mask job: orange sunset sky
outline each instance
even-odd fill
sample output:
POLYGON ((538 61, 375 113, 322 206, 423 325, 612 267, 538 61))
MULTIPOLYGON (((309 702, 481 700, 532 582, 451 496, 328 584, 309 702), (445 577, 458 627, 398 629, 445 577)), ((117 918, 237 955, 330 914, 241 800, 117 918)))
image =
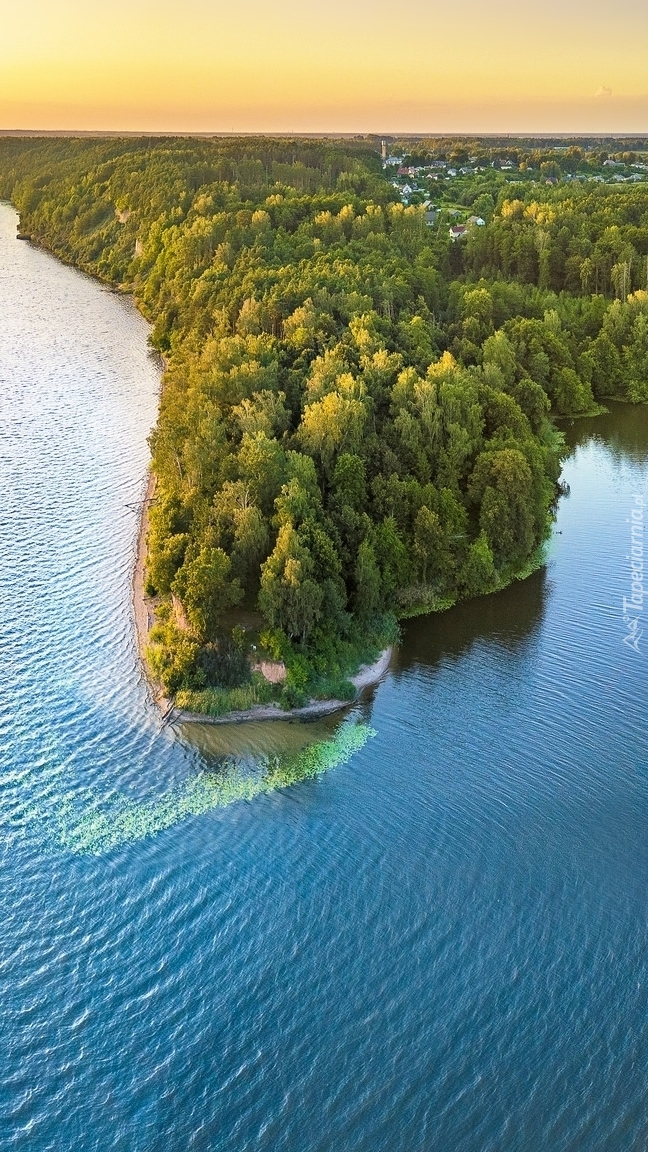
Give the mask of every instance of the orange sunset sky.
POLYGON ((330 0, 327 4, 293 0, 247 0, 246 4, 184 0, 25 0, 4 6, 0 16, 0 129, 259 132, 648 132, 648 4, 639 0, 548 0, 544 3, 468 0, 459 6, 437 0, 330 0))

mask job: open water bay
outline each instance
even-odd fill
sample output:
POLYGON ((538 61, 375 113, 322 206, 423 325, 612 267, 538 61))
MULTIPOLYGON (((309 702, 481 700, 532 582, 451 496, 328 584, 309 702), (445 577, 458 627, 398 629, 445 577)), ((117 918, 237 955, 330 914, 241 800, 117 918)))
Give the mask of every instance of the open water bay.
POLYGON ((648 602, 628 612, 632 523, 638 545, 648 505, 648 410, 617 406, 608 416, 573 424, 556 529, 545 569, 496 596, 408 625, 390 677, 349 714, 310 726, 281 723, 244 729, 162 728, 137 665, 132 617, 131 574, 148 457, 146 438, 156 415, 159 373, 146 347, 147 327, 130 303, 16 238, 16 213, 0 204, 0 1145, 9 1152, 158 1152, 644 1152, 648 1144, 648 732, 648 602))

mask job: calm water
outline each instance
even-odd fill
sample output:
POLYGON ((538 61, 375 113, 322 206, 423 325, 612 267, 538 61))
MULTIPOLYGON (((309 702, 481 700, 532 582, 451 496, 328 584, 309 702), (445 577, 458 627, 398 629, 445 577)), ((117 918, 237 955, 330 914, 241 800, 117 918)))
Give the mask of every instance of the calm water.
POLYGON ((146 325, 128 303, 14 238, 15 215, 0 205, 0 705, 1 791, 0 960, 2 1145, 3 1149, 167 1152, 518 1152, 643 1152, 648 1145, 645 1079, 648 1062, 648 663, 648 631, 630 648, 621 605, 629 591, 630 523, 636 495, 648 499, 648 411, 625 408, 568 430, 574 450, 564 470, 572 492, 562 503, 547 569, 502 594, 409 627, 392 676, 350 717, 311 727, 284 724, 231 733, 213 729, 163 730, 145 692, 134 651, 129 594, 137 518, 127 506, 143 496, 147 435, 155 415, 159 374, 146 349, 146 325), (305 773, 309 765, 328 770, 293 786, 266 792, 267 782, 305 773))

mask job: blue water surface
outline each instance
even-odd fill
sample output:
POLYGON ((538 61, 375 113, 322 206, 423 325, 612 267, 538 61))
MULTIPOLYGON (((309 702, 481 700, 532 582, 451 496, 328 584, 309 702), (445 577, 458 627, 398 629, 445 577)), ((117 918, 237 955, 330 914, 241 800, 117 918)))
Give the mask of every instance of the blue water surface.
POLYGON ((648 775, 647 771, 648 629, 631 648, 621 603, 630 593, 631 510, 648 502, 648 414, 628 406, 566 429, 572 447, 551 555, 545 568, 505 592, 409 625, 389 678, 348 716, 312 726, 274 724, 270 733, 162 727, 138 667, 132 625, 130 581, 160 374, 146 344, 147 326, 128 302, 16 238, 13 209, 0 205, 0 819, 1 1147, 55 1152, 208 1152, 639 1152, 648 1146, 645 1081, 648 1064, 648 775), (324 748, 323 772, 291 787, 263 791, 267 765, 315 744, 324 748))

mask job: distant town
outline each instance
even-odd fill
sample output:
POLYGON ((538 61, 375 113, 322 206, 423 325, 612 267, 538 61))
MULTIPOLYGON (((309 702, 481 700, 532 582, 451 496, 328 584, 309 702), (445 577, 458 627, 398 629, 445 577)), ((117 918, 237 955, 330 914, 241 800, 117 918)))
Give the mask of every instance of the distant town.
POLYGON ((382 167, 404 206, 423 206, 426 226, 446 229, 452 241, 457 241, 468 235, 472 228, 484 226, 489 220, 503 186, 510 185, 513 196, 516 185, 550 185, 573 182, 619 185, 645 182, 648 178, 648 152, 633 150, 611 152, 597 142, 588 141, 586 145, 554 145, 545 149, 516 142, 512 147, 498 148, 475 142, 476 154, 467 154, 465 140, 422 141, 413 146, 410 141, 403 147, 395 147, 383 140, 381 148, 382 167))

